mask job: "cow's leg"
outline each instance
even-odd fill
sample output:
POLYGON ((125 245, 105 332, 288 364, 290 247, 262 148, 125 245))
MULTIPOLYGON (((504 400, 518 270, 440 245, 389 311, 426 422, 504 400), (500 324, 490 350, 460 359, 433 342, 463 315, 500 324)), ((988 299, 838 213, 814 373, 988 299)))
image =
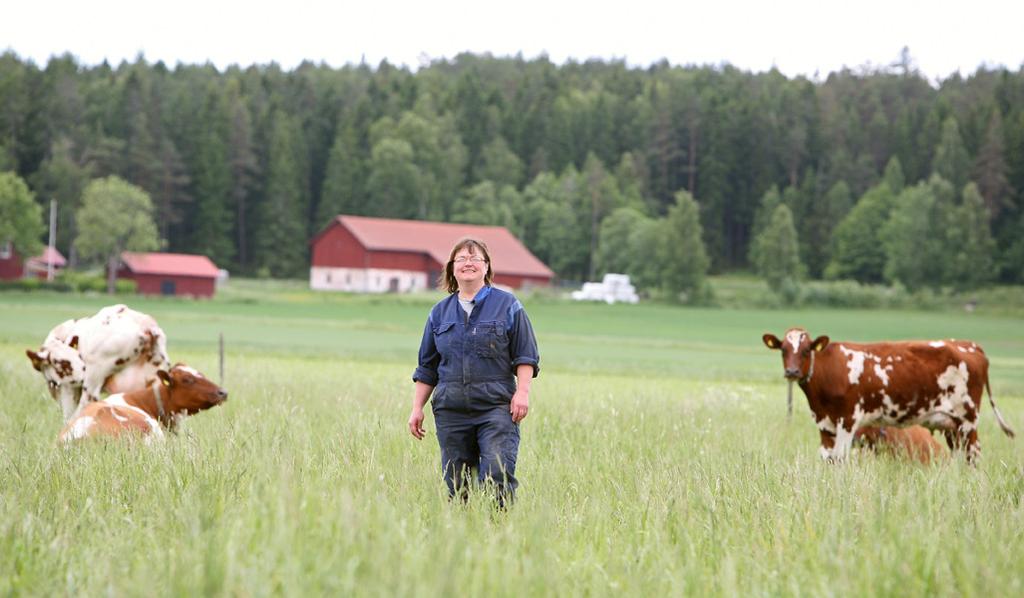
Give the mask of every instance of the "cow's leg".
POLYGON ((959 444, 958 434, 954 430, 950 428, 945 428, 942 430, 948 447, 952 452, 958 448, 959 444))
POLYGON ((151 362, 155 366, 159 369, 166 369, 170 367, 170 363, 166 348, 166 337, 161 328, 155 325, 151 331, 155 341, 155 345, 151 362))
POLYGON ((964 448, 966 460, 969 465, 976 465, 977 461, 980 456, 980 443, 978 439, 977 428, 977 412, 972 409, 967 412, 957 427, 957 432, 959 436, 960 445, 964 448))
POLYGON ((850 454, 854 437, 855 425, 852 421, 848 422, 844 419, 840 419, 836 428, 835 443, 832 452, 834 461, 844 461, 850 454))
POLYGON ((833 457, 832 455, 835 444, 835 435, 833 432, 825 430, 820 430, 820 441, 821 445, 819 449, 819 453, 821 458, 826 461, 832 461, 833 457))
POLYGON ((61 386, 59 393, 59 402, 65 422, 71 421, 79 412, 82 408, 84 404, 81 399, 81 389, 75 386, 65 384, 61 386))
POLYGON ((106 368, 94 366, 85 370, 82 387, 80 404, 83 404, 99 400, 101 392, 107 377, 105 373, 106 368))

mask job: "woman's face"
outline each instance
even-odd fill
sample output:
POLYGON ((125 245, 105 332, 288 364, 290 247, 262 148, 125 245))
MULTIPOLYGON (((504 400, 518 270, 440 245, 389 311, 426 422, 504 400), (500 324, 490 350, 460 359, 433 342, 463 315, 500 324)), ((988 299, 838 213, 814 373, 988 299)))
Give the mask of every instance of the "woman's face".
POLYGON ((483 281, 488 270, 488 265, 483 256, 482 252, 472 253, 476 248, 471 246, 467 246, 460 249, 453 258, 453 269, 454 275, 460 287, 473 286, 483 281))

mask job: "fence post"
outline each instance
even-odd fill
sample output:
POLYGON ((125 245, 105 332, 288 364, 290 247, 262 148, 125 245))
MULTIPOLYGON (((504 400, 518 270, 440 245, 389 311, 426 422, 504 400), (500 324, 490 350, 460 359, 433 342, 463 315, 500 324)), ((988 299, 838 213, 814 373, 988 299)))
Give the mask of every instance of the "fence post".
POLYGON ((224 337, 223 332, 219 332, 219 383, 222 387, 224 384, 224 337))

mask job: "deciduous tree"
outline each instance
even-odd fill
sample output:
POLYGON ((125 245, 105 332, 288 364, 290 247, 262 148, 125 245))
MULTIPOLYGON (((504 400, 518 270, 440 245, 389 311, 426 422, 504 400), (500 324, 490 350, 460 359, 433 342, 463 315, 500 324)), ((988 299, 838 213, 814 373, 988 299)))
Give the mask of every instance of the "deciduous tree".
POLYGON ((107 292, 113 294, 121 254, 125 251, 143 252, 160 249, 161 243, 153 217, 153 207, 149 195, 142 189, 115 176, 91 181, 84 191, 82 205, 77 215, 78 234, 75 244, 80 255, 85 259, 98 258, 107 267, 107 292))
MULTIPOLYGON (((789 208, 783 203, 775 208, 767 225, 754 240, 752 252, 753 262, 757 272, 768 284, 773 291, 780 294, 792 294, 797 288, 797 284, 803 273, 803 266, 800 260, 796 229, 789 208)), ((795 298, 791 295, 785 298, 790 299, 795 298)))

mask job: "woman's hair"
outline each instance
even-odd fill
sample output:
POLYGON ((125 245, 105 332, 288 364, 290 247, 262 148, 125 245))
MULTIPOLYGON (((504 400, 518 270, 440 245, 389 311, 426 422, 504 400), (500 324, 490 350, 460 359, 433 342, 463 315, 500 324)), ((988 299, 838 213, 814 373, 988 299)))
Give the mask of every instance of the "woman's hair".
POLYGON ((456 242, 450 253, 449 259, 441 276, 438 282, 438 286, 440 290, 450 293, 455 293, 459 291, 458 283, 454 274, 454 259, 457 253, 464 248, 468 249, 469 253, 474 255, 478 254, 483 257, 487 266, 487 270, 484 279, 484 285, 491 285, 493 271, 491 267, 491 261, 487 247, 483 241, 469 237, 465 237, 456 242))

